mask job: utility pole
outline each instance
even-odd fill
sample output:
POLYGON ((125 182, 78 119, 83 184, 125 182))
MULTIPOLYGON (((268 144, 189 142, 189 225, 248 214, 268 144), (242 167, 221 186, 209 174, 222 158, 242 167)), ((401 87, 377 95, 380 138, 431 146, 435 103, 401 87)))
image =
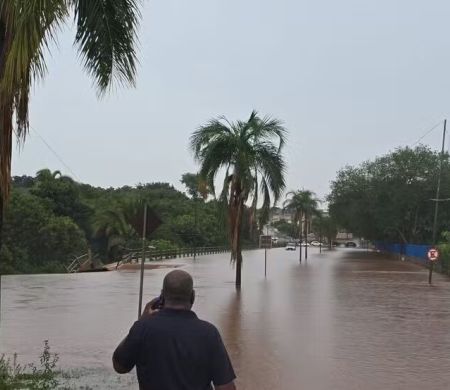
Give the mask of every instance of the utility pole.
MULTIPOLYGON (((441 183, 442 169, 444 153, 445 146, 446 130, 446 125, 447 121, 445 118, 444 123, 441 154, 440 155, 439 164, 438 179, 436 191, 435 206, 433 226, 432 239, 432 245, 435 246, 436 244, 437 232, 438 212, 440 197, 440 189, 441 183)), ((434 266, 434 262, 430 260, 429 269, 429 277, 428 281, 431 286, 432 280, 432 275, 434 266)))
POLYGON ((305 213, 305 260, 307 260, 308 256, 308 224, 308 220, 307 213, 305 213))
POLYGON ((146 241, 147 229, 146 231, 147 225, 147 211, 148 207, 146 203, 144 206, 143 224, 142 239, 142 255, 140 273, 140 283, 139 294, 138 315, 138 319, 140 318, 142 311, 143 289, 144 272, 145 266, 145 257, 146 241))
POLYGON ((194 204, 194 223, 195 227, 194 244, 194 261, 196 260, 197 244, 198 227, 197 224, 197 196, 195 196, 194 198, 193 196, 194 204))
POLYGON ((299 237, 300 240, 299 245, 299 261, 301 264, 302 260, 302 243, 303 227, 303 223, 302 219, 303 217, 301 214, 300 218, 300 222, 299 231, 300 232, 299 237))
MULTIPOLYGON (((264 276, 267 277, 267 245, 265 245, 265 263, 264 272, 264 276)), ((269 236, 269 225, 267 225, 266 230, 266 235, 269 236)), ((270 223, 269 221, 268 224, 270 223)), ((270 216, 268 217, 270 218, 270 216)), ((268 220, 270 221, 270 219, 268 220)))
POLYGON ((319 252, 321 255, 322 251, 322 218, 321 219, 321 216, 319 221, 320 221, 319 238, 319 248, 320 252, 319 252))

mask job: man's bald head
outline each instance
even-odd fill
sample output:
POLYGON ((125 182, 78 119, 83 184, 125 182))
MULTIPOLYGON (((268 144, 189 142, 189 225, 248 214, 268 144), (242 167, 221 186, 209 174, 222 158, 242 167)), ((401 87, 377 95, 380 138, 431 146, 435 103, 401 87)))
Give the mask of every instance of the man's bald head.
POLYGON ((194 293, 193 290, 193 280, 190 274, 182 270, 173 270, 166 275, 163 282, 163 294, 165 301, 166 305, 191 305, 193 302, 194 293))

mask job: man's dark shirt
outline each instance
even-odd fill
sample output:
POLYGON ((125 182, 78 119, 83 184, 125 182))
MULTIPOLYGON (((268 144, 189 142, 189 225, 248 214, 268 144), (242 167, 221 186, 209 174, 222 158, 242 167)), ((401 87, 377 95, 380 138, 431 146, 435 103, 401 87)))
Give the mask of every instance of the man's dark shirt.
POLYGON ((114 352, 114 359, 125 369, 130 370, 136 365, 139 384, 141 390, 212 390, 211 382, 216 386, 227 384, 236 378, 230 360, 218 330, 211 324, 198 318, 194 312, 186 310, 163 309, 153 315, 135 322, 125 340, 114 352))

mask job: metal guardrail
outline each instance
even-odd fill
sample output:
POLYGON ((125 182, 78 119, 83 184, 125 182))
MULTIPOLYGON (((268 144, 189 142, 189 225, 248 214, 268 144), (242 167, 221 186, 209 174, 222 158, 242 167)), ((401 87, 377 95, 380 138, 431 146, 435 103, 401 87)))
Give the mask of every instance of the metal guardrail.
POLYGON ((86 261, 89 257, 89 253, 86 253, 82 255, 74 258, 74 260, 67 266, 66 267, 68 273, 73 273, 77 272, 85 260, 86 261))
MULTIPOLYGON (((145 252, 145 261, 152 261, 188 257, 195 257, 204 255, 230 252, 229 248, 225 246, 216 246, 214 247, 199 247, 195 248, 191 247, 187 248, 181 248, 164 250, 148 249, 145 252)), ((116 269, 122 264, 136 263, 141 261, 142 257, 142 249, 136 250, 129 249, 129 252, 122 256, 122 258, 116 264, 116 269)), ((89 253, 87 253, 73 259, 73 260, 66 268, 68 273, 77 273, 81 266, 89 257, 89 253)), ((259 249, 258 245, 244 245, 242 249, 245 250, 250 250, 259 249)), ((283 245, 273 245, 274 248, 283 245)))
POLYGON ((88 265, 92 268, 97 269, 102 267, 104 265, 99 261, 98 260, 98 255, 92 255, 92 252, 88 251, 88 252, 82 255, 75 257, 71 263, 67 266, 66 267, 67 272, 70 273, 74 273, 79 272, 82 267, 88 265))
MULTIPOLYGON (((199 247, 195 248, 181 248, 164 250, 160 250, 150 249, 145 251, 145 261, 152 261, 177 258, 202 256, 202 255, 222 253, 229 251, 228 247, 199 247)), ((136 262, 140 262, 142 258, 142 250, 134 250, 136 251, 131 251, 122 257, 122 259, 117 262, 116 267, 117 268, 122 264, 124 264, 136 262)))
POLYGON ((223 247, 198 247, 196 248, 182 248, 171 250, 149 250, 148 255, 150 260, 167 259, 181 257, 190 257, 197 256, 227 252, 229 248, 223 247))

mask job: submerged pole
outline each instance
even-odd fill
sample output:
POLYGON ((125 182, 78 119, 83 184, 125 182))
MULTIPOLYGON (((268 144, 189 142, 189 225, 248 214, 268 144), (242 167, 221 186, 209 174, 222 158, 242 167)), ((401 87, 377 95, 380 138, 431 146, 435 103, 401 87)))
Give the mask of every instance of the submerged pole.
MULTIPOLYGON (((434 216, 433 226, 432 241, 432 245, 435 246, 436 244, 438 213, 440 194, 441 181, 444 152, 445 147, 446 129, 446 125, 447 121, 445 118, 444 123, 442 142, 442 146, 439 163, 438 178, 437 186, 436 191, 435 205, 434 216)), ((429 275, 428 282, 431 286, 432 280, 432 275, 434 266, 434 262, 430 260, 429 271, 429 275)))
POLYGON ((147 206, 145 203, 144 210, 143 222, 142 243, 142 255, 140 273, 140 285, 139 294, 138 315, 138 319, 139 319, 142 313, 143 288, 144 274, 145 251, 146 240, 146 236, 147 214, 147 206))

